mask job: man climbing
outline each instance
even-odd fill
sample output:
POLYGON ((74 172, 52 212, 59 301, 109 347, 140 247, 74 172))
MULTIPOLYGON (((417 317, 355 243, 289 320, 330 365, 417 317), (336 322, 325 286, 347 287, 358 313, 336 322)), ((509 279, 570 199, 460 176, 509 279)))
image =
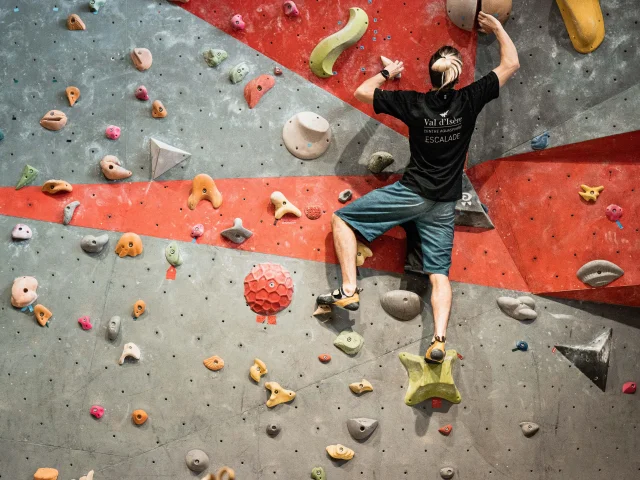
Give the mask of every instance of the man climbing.
POLYGON ((410 159, 401 181, 373 191, 334 213, 332 220, 334 242, 342 273, 342 286, 331 293, 320 295, 317 300, 318 304, 338 306, 353 311, 359 309, 359 290, 356 284, 356 231, 370 242, 393 227, 409 222, 414 222, 418 232, 422 251, 424 272, 428 273, 432 289, 431 302, 434 319, 434 335, 425 356, 427 362, 440 363, 444 360, 446 333, 452 298, 451 286, 448 278, 453 243, 456 200, 462 198, 462 175, 469 145, 478 115, 485 104, 499 96, 499 90, 520 67, 516 48, 499 21, 492 16, 479 12, 478 21, 481 32, 495 34, 500 46, 500 64, 493 71, 470 85, 459 90, 454 89, 462 70, 462 59, 458 50, 450 46, 441 47, 430 59, 429 72, 433 89, 426 93, 411 91, 386 91, 379 89, 386 81, 394 78, 404 70, 403 63, 398 61, 389 65, 378 74, 362 83, 354 93, 359 101, 373 105, 375 112, 389 114, 401 120, 409 127, 410 159))

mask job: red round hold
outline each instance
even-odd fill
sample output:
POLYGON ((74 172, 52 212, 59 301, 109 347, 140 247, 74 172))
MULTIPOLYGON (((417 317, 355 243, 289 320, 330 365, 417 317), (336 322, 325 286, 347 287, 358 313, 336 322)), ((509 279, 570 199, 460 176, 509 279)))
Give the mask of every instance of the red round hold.
POLYGON ((636 383, 634 382, 627 382, 623 385, 622 390, 622 392, 626 394, 634 394, 636 391, 636 383))
POLYGON ((331 361, 331 356, 328 354, 320 354, 318 357, 319 361, 323 363, 327 363, 331 361))
POLYGON ((314 220, 319 218, 322 214, 322 210, 320 206, 316 205, 310 205, 306 207, 305 208, 305 214, 309 219, 314 220))
POLYGON ((278 264, 268 263, 263 263, 255 266, 245 278, 244 283, 244 295, 248 306, 256 313, 262 315, 272 315, 286 308, 291 302, 293 294, 293 281, 289 272, 282 266, 278 264))

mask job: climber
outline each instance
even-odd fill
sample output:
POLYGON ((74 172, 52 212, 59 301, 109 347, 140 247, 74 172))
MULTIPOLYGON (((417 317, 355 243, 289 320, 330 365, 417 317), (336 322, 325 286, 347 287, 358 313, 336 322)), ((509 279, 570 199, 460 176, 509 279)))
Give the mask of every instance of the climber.
POLYGON ((491 15, 480 12, 478 16, 479 29, 486 33, 494 33, 500 46, 500 65, 482 78, 459 90, 453 89, 459 80, 463 65, 460 52, 452 46, 443 46, 432 56, 429 63, 430 77, 433 89, 426 93, 411 91, 387 91, 379 89, 386 81, 394 78, 404 70, 403 62, 393 62, 380 72, 360 85, 353 96, 361 102, 372 105, 377 114, 384 113, 398 118, 409 126, 410 161, 400 181, 373 191, 333 213, 332 222, 334 242, 342 273, 342 286, 333 292, 318 296, 317 304, 332 305, 354 311, 359 308, 359 289, 356 284, 356 232, 370 242, 391 228, 409 222, 414 222, 418 230, 423 256, 423 269, 429 276, 432 289, 431 302, 434 319, 434 336, 424 358, 431 363, 441 363, 445 355, 445 338, 452 300, 451 288, 448 277, 453 243, 455 208, 457 200, 462 198, 462 175, 469 145, 478 115, 485 104, 499 96, 499 90, 520 67, 516 48, 499 21, 491 15))

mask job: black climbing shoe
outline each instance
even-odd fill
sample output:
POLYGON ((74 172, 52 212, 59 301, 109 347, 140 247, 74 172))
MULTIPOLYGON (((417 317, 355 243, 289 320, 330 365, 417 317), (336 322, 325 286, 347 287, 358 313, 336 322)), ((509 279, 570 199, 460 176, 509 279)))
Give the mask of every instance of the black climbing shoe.
POLYGON ((350 296, 346 295, 341 286, 340 288, 335 290, 331 293, 324 294, 317 297, 317 305, 334 305, 347 310, 354 311, 359 310, 359 293, 362 289, 356 288, 354 294, 350 296))
POLYGON ((430 363, 439 364, 443 362, 445 355, 445 337, 434 336, 434 341, 433 339, 425 355, 426 362, 430 363))

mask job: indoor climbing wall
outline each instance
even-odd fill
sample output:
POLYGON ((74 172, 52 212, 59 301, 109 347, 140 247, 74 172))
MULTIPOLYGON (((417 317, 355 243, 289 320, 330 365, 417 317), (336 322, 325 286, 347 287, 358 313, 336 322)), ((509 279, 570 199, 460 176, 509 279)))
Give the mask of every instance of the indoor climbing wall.
POLYGON ((631 305, 637 297, 637 200, 633 183, 637 133, 607 136, 637 129, 637 8, 629 0, 605 6, 607 34, 601 47, 586 57, 573 51, 555 3, 539 8, 518 3, 506 28, 520 46, 521 71, 482 115, 472 149, 470 177, 496 228, 457 227, 452 274, 454 295, 447 345, 454 350, 452 375, 463 401, 426 401, 407 407, 404 397, 411 388, 400 354, 423 355, 433 334, 430 306, 406 322, 384 312, 379 299, 390 290, 413 290, 429 303, 425 278, 402 274, 405 252, 403 231, 396 229, 371 244, 373 254, 360 269, 361 307, 357 313, 334 311, 330 317, 313 317, 316 296, 336 286, 339 279, 329 222, 341 191, 350 187, 354 198, 395 180, 407 163, 409 150, 402 126, 355 104, 351 94, 361 80, 379 69, 378 56, 406 57, 407 71, 393 88, 424 88, 430 52, 445 42, 460 47, 466 62, 462 85, 489 70, 499 57, 495 41, 457 28, 447 18, 445 2, 428 0, 335 2, 300 0, 298 17, 285 17, 281 3, 248 2, 109 0, 93 15, 86 1, 17 1, 0 6, 0 24, 5 46, 0 61, 0 227, 0 249, 0 479, 30 479, 41 466, 58 469, 60 480, 79 478, 94 469, 94 479, 198 478, 228 465, 239 479, 304 479, 321 466, 329 479, 441 479, 441 469, 452 468, 457 479, 597 479, 638 477, 638 396, 623 394, 624 384, 638 381, 638 309, 533 295, 537 319, 522 322, 506 314, 495 300, 528 292, 631 305), (293 280, 292 302, 276 315, 258 315, 246 305, 244 280, 257 264, 282 264, 293 280), (360 41, 337 58, 335 76, 322 81, 309 72, 307 61, 316 43, 347 24, 349 6, 364 9, 371 23, 360 41), (333 134, 327 151, 316 160, 300 160, 289 153, 282 139, 283 124, 302 110, 327 118, 333 134), (610 288, 587 290, 575 277, 575 271, 596 252, 626 270, 610 288), (54 314, 43 328, 29 311, 11 306, 13 280, 24 275, 38 279, 38 301, 54 314), (151 138, 190 153, 186 160, 152 181, 151 138), (212 176, 224 199, 218 210, 206 201, 188 209, 191 180, 201 172, 212 176), (279 66, 283 72, 254 108, 248 107, 242 91, 250 80, 279 66), (145 250, 139 256, 121 258, 113 252, 123 232, 139 233, 145 250), (107 155, 115 155, 132 175, 121 182, 107 182, 98 164, 107 155), (278 189, 303 213, 275 221, 270 195, 278 189), (344 330, 360 333, 365 343, 357 355, 347 355, 332 344, 344 330), (353 439, 346 422, 357 417, 377 420, 378 426, 367 439, 353 439), (296 392, 294 401, 268 408, 267 381, 296 392), (396 160, 383 174, 371 175, 366 163, 377 151, 389 151, 396 160), (253 235, 240 245, 220 236, 238 216, 253 235), (53 109, 65 112, 69 123, 60 131, 48 131, 38 122, 53 109), (208 455, 209 468, 197 474, 187 468, 186 453, 197 448, 208 455), (609 199, 625 206, 624 231, 603 216, 609 199), (148 48, 153 56, 152 68, 138 72, 129 54, 133 49, 148 48), (80 247, 84 236, 107 234, 108 242, 102 252, 88 253, 80 247), (72 183, 74 191, 49 197, 40 188, 50 178, 72 183), (596 204, 582 201, 577 194, 581 183, 606 187, 596 204), (547 129, 551 134, 549 150, 533 154, 527 142, 547 129), (211 48, 224 49, 229 56, 219 67, 208 67, 202 53, 211 48), (337 443, 356 451, 350 461, 333 460, 324 449, 337 443), (14 190, 26 164, 39 170, 31 185, 14 190), (230 83, 228 71, 244 61, 250 73, 238 84, 230 83), (178 245, 183 265, 170 266, 165 255, 170 241, 178 245), (11 240, 16 223, 28 224, 33 237, 22 241, 11 240), (269 371, 258 383, 248 375, 258 357, 269 371), (67 17, 75 12, 87 27, 83 32, 67 30, 67 17), (77 103, 70 108, 64 90, 73 84, 81 91, 77 103), (243 32, 232 31, 228 22, 238 12, 247 24, 243 32), (202 362, 215 355, 224 360, 224 368, 212 372, 202 362), (366 379, 374 390, 356 395, 348 386, 366 379), (151 102, 160 99, 168 116, 154 119, 151 102), (80 201, 68 225, 63 224, 65 205, 80 201), (134 410, 145 410, 149 419, 140 426, 131 421, 134 410), (120 360, 131 342, 140 349, 139 357, 120 360), (104 136, 109 124, 122 128, 116 141, 104 136), (145 300, 147 310, 137 318, 132 313, 136 301, 145 300), (116 338, 108 331, 113 316, 122 318, 116 338), (586 366, 571 352, 574 345, 592 362, 586 366), (148 102, 134 96, 140 84, 148 89, 148 102), (540 428, 532 437, 521 425, 532 421, 540 428), (195 224, 203 224, 203 236, 190 237, 195 224), (88 316, 93 328, 84 330, 77 319, 88 316), (94 406, 105 408, 101 419, 91 415, 94 406), (275 437, 266 433, 270 424, 281 428, 275 437), (524 155, 485 163, 516 152, 524 155))

